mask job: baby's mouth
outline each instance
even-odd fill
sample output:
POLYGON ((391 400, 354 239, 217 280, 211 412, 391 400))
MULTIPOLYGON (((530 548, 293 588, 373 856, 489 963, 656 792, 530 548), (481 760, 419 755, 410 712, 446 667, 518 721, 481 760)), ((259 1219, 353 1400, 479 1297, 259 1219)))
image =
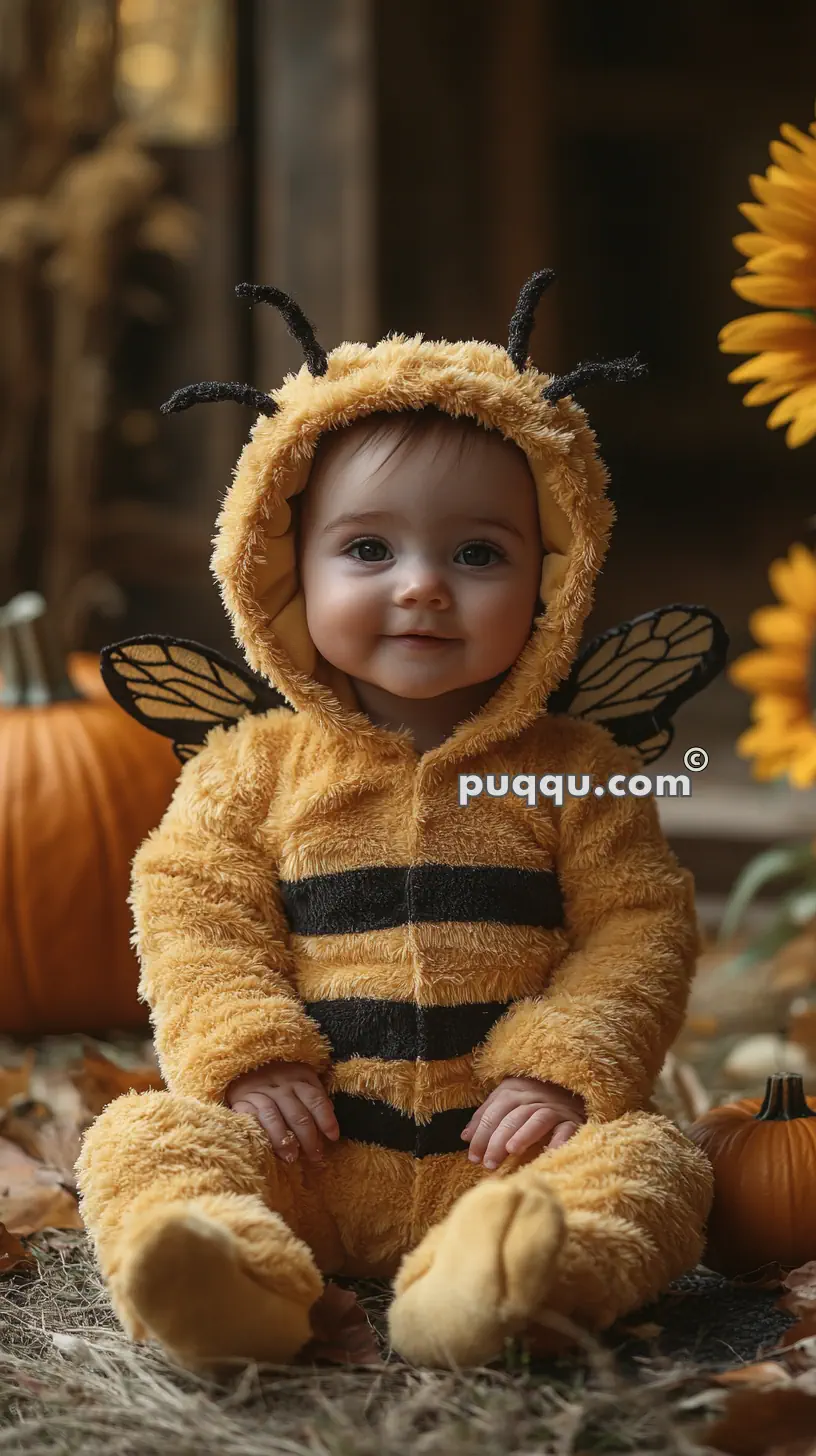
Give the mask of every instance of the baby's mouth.
POLYGON ((394 634, 390 639, 412 647, 429 648, 437 648, 457 640, 453 638, 439 637, 426 634, 394 634))

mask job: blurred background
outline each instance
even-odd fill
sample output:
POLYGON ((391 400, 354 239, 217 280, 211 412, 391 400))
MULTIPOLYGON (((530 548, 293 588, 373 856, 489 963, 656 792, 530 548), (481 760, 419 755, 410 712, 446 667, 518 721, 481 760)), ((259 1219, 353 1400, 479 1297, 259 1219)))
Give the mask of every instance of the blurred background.
MULTIPOLYGON (((253 417, 230 404, 163 418, 157 408, 176 387, 200 379, 242 379, 270 389, 301 359, 278 314, 235 299, 237 281, 272 282, 295 295, 329 349, 345 338, 373 341, 389 330, 504 341, 519 287, 534 268, 555 267, 559 280, 540 305, 531 351, 540 368, 562 372, 585 360, 641 351, 651 370, 645 382, 588 387, 581 393, 610 469, 618 520, 586 635, 671 601, 705 603, 724 619, 735 655, 752 647, 748 613, 770 599, 767 564, 795 539, 810 544, 816 499, 812 446, 790 451, 761 410, 746 410, 716 340, 722 324, 750 310, 729 286, 739 260, 730 239, 747 226, 737 211, 784 120, 807 129, 816 95, 816 12, 808 0, 713 5, 692 0, 678 14, 639 0, 611 7, 603 0, 444 0, 397 5, 366 0, 4 0, 0 10, 0 369, 0 601, 32 588, 45 594, 67 649, 90 651, 124 636, 157 630, 236 652, 207 564, 216 513, 253 417)), ((748 722, 749 699, 723 677, 678 714, 676 743, 661 767, 677 767, 687 746, 701 744, 711 758, 690 799, 660 805, 672 842, 696 874, 704 913, 759 848, 814 825, 813 792, 756 784, 733 744, 748 722)))

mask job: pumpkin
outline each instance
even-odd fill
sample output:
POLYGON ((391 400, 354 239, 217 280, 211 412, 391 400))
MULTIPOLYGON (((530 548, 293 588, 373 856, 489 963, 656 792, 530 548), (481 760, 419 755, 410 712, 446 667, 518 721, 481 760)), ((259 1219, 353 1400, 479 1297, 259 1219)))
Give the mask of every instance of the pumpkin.
POLYGON ((172 796, 180 767, 169 742, 137 724, 108 696, 94 654, 73 655, 66 664, 55 648, 42 597, 25 592, 0 611, 0 1027, 2 1033, 17 1036, 138 1029, 147 1025, 150 1010, 137 998, 138 964, 130 943, 130 863, 139 844, 159 822, 172 796))
POLYGON ((714 1199, 707 1227, 707 1242, 702 1261, 712 1269, 730 1276, 749 1272, 773 1262, 792 1269, 816 1258, 816 1112, 805 1097, 802 1075, 791 1072, 770 1075, 764 1098, 744 1099, 711 1109, 688 1129, 688 1136, 708 1156, 714 1170, 714 1199))

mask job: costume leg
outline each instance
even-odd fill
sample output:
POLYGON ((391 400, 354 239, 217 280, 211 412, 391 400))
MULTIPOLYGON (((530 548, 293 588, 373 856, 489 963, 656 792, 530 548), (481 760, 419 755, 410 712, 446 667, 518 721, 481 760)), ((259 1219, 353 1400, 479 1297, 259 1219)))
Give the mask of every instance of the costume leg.
POLYGON ((564 1345, 564 1335, 547 1331, 548 1310, 592 1330, 605 1329, 619 1317, 656 1297, 672 1280, 696 1264, 704 1247, 703 1229, 713 1195, 713 1176, 707 1159, 666 1117, 635 1111, 607 1124, 587 1123, 562 1148, 544 1152, 506 1175, 490 1175, 458 1199, 449 1213, 402 1262, 394 1282, 395 1298, 388 1316, 393 1347, 413 1363, 451 1368, 488 1363, 501 1354, 506 1336, 542 1327, 538 1347, 554 1350, 564 1345))
POLYGON ((157 1338, 184 1366, 212 1367, 224 1358, 238 1357, 282 1363, 291 1360, 311 1336, 309 1309, 322 1292, 323 1280, 310 1247, 298 1233, 307 1234, 309 1196, 298 1198, 305 1175, 279 1162, 254 1117, 159 1090, 117 1097, 87 1130, 76 1166, 81 1212, 118 1317, 132 1339, 157 1338))

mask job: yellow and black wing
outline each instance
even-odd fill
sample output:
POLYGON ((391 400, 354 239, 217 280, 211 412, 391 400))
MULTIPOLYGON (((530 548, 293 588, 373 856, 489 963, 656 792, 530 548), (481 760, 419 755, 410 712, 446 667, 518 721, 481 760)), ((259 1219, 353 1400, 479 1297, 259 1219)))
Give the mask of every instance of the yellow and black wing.
POLYGON ((724 669, 730 640, 720 619, 706 607, 676 603, 650 612, 606 631, 590 642, 578 657, 568 678, 548 699, 547 713, 565 713, 591 720, 606 728, 619 744, 635 749, 645 765, 663 755, 675 736, 671 720, 679 707, 711 682, 724 669))
POLYGON ((216 726, 230 726, 248 713, 259 714, 279 706, 293 710, 285 698, 255 673, 232 662, 213 649, 194 642, 162 636, 137 636, 103 648, 100 655, 101 676, 110 694, 126 712, 144 726, 172 740, 176 756, 184 763, 200 751, 210 730, 216 726))

